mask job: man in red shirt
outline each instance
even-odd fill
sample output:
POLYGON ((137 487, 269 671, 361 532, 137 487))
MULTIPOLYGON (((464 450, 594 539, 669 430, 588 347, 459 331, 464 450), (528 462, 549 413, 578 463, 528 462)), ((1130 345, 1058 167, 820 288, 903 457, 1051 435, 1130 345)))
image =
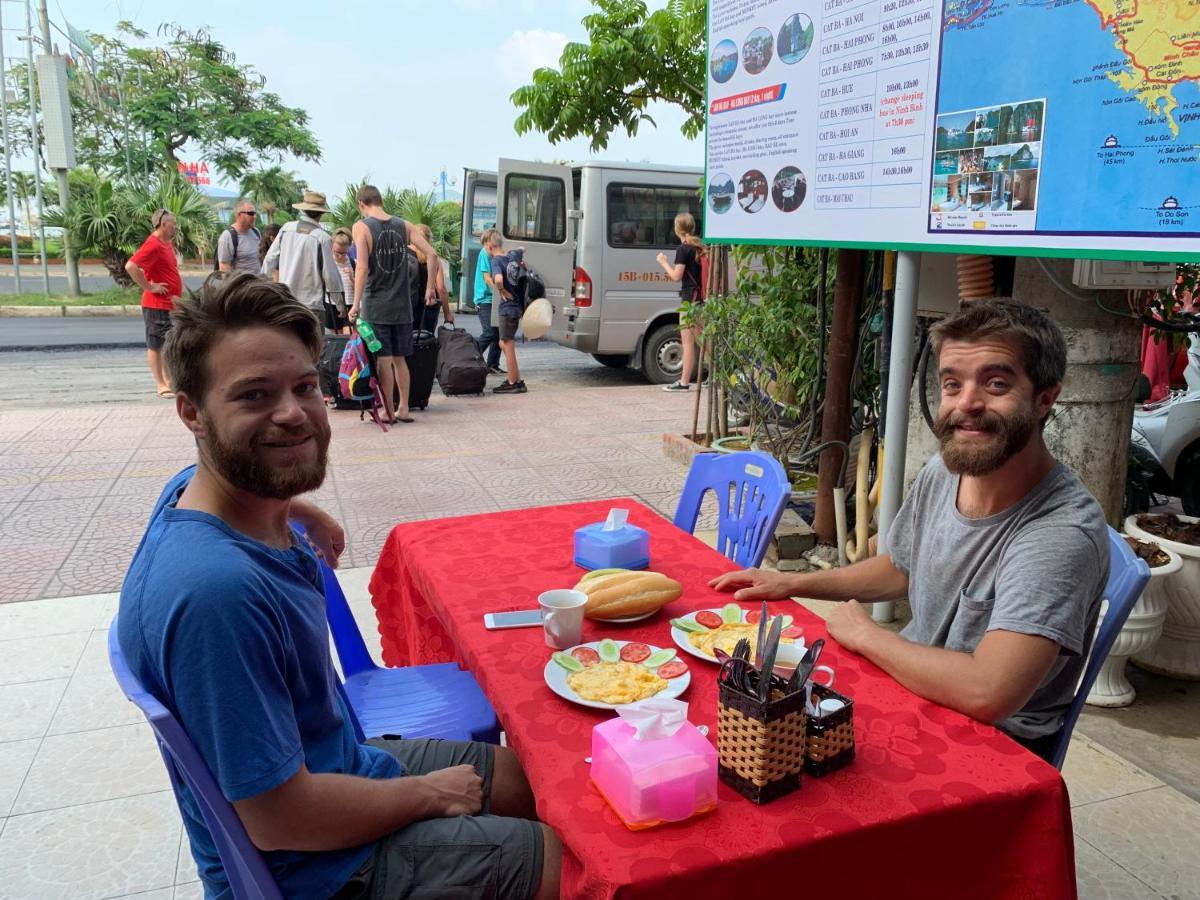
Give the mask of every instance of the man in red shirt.
POLYGON ((148 363, 155 381, 158 395, 165 398, 173 396, 161 356, 165 336, 170 326, 170 314, 175 300, 181 297, 182 287, 175 250, 172 243, 177 227, 175 214, 160 208, 153 215, 151 221, 153 231, 126 264, 125 269, 132 279, 143 291, 141 304, 145 329, 148 363))

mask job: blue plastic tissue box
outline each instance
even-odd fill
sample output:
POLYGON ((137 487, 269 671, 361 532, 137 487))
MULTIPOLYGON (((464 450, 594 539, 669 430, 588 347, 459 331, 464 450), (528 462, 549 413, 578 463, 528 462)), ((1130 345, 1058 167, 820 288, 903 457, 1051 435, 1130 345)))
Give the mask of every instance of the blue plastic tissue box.
MULTIPOLYGON (((589 570, 609 568, 640 569, 648 568, 650 561, 649 534, 646 530, 623 521, 622 515, 620 524, 606 531, 607 522, 598 522, 581 527, 575 531, 574 544, 574 562, 579 566, 589 570)), ((623 510, 614 510, 614 513, 628 513, 623 510)))

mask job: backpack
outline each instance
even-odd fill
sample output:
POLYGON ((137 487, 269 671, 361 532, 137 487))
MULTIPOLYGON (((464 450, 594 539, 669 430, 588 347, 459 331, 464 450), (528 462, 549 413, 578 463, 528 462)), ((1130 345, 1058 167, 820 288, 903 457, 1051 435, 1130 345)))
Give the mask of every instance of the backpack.
POLYGON ((355 332, 347 343, 343 352, 338 374, 338 383, 341 400, 352 405, 357 404, 360 411, 360 420, 368 411, 373 419, 385 433, 387 429, 378 416, 378 409, 382 404, 380 392, 372 370, 370 354, 361 336, 355 332))
POLYGON ((697 250, 700 260, 700 266, 701 272, 700 281, 697 285, 693 275, 692 280, 693 294, 692 301, 703 302, 706 298, 706 294, 709 277, 709 256, 704 247, 697 248, 697 250))

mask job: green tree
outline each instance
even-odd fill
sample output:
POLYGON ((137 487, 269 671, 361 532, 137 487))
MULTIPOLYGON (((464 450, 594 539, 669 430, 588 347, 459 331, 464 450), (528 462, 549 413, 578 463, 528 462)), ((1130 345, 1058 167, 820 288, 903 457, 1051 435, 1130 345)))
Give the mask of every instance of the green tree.
POLYGON ((280 211, 292 209, 290 205, 300 200, 303 187, 293 172, 283 170, 280 166, 276 165, 246 175, 241 181, 240 192, 243 197, 254 202, 260 211, 266 216, 268 225, 273 223, 279 216, 280 211))
POLYGON ((705 82, 706 0, 670 0, 665 7, 651 13, 643 0, 592 0, 596 12, 582 19, 588 34, 588 43, 568 43, 562 52, 558 69, 540 68, 534 72, 531 84, 518 88, 510 98, 521 111, 514 125, 518 135, 535 130, 546 134, 552 143, 581 136, 589 138, 592 151, 604 150, 614 130, 623 129, 633 137, 642 123, 656 124, 648 111, 651 103, 658 101, 679 107, 688 115, 681 130, 689 139, 698 136, 704 128, 705 82))
MULTIPOLYGON (((436 201, 434 191, 422 192, 412 188, 398 190, 389 186, 381 188, 384 209, 412 223, 429 225, 433 236, 432 243, 436 252, 453 266, 457 263, 461 233, 462 208, 459 204, 451 201, 443 202, 436 201)), ((346 185, 343 194, 332 203, 326 221, 333 228, 350 227, 360 219, 355 192, 363 185, 369 183, 367 176, 357 183, 346 185)))

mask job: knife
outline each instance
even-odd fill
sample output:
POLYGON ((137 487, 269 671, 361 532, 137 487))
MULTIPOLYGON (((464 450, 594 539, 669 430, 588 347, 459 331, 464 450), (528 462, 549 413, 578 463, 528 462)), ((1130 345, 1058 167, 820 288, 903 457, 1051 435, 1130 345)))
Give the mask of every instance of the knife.
POLYGON ((767 627, 768 613, 767 601, 763 600, 758 630, 754 663, 756 667, 761 666, 765 631, 767 627))
POLYGON ((759 676, 758 695, 760 702, 766 702, 769 696, 769 692, 773 674, 773 668, 776 658, 783 625, 783 616, 778 616, 773 619, 767 638, 763 656, 762 665, 759 670, 759 676))
POLYGON ((815 641, 808 649, 789 680, 787 687, 787 694, 790 695, 801 689, 807 681, 813 670, 825 644, 824 638, 815 641))

